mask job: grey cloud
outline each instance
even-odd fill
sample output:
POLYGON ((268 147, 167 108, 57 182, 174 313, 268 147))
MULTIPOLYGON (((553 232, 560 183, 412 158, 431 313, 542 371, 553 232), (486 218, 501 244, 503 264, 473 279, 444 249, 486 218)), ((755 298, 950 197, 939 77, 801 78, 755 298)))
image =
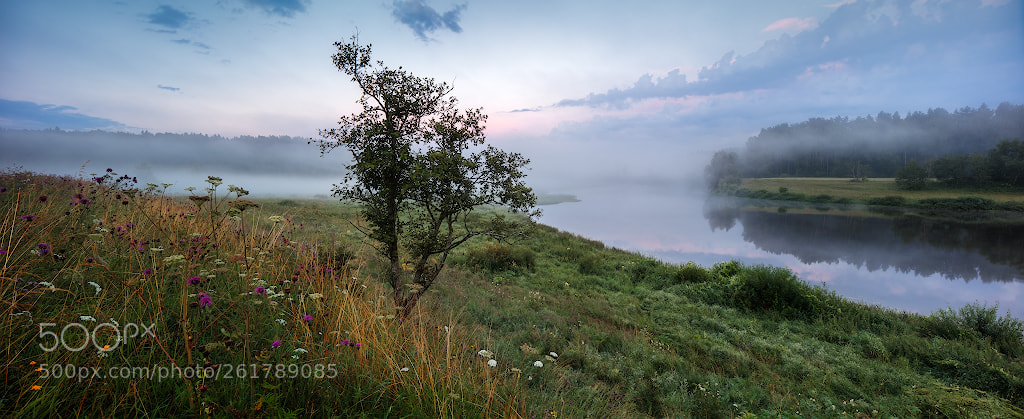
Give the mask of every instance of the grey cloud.
POLYGON ((160 5, 155 12, 146 15, 149 23, 166 28, 158 31, 173 33, 178 29, 182 28, 192 20, 192 17, 186 12, 167 5, 160 5))
POLYGON ((755 52, 740 56, 731 52, 700 71, 696 80, 688 81, 683 73, 673 72, 663 77, 644 75, 632 87, 591 94, 584 98, 562 100, 556 106, 596 106, 625 107, 634 102, 652 98, 678 98, 690 96, 702 96, 776 88, 790 85, 807 72, 832 63, 840 63, 852 70, 867 70, 892 65, 902 60, 912 68, 923 70, 922 63, 952 51, 968 51, 971 55, 987 54, 991 58, 1004 61, 1015 58, 1005 51, 1024 48, 1020 36, 1020 22, 1006 16, 1021 15, 1022 9, 1018 3, 999 7, 986 7, 970 2, 950 2, 938 4, 914 5, 908 0, 881 2, 859 2, 842 5, 816 28, 803 31, 793 36, 785 35, 767 42, 755 52), (998 48, 978 49, 978 44, 986 38, 999 37, 1011 43, 998 48), (923 50, 927 57, 906 58, 913 49, 923 50))
POLYGON ((421 40, 428 41, 428 34, 444 28, 460 34, 463 30, 459 24, 461 12, 466 8, 466 4, 461 4, 442 14, 426 4, 424 0, 394 0, 393 5, 394 9, 392 13, 396 20, 412 29, 421 40))
POLYGON ((160 85, 158 83, 157 87, 161 89, 170 91, 175 92, 177 92, 181 90, 180 88, 168 86, 160 85))
POLYGON ((47 104, 38 104, 26 101, 13 101, 0 99, 0 126, 5 128, 22 129, 39 129, 59 127, 66 129, 80 130, 89 129, 123 129, 127 127, 123 124, 109 119, 90 116, 75 112, 76 108, 69 106, 59 106, 47 104))
POLYGON ((248 6, 258 8, 271 15, 276 15, 287 18, 291 18, 297 13, 305 13, 310 0, 244 0, 248 6))

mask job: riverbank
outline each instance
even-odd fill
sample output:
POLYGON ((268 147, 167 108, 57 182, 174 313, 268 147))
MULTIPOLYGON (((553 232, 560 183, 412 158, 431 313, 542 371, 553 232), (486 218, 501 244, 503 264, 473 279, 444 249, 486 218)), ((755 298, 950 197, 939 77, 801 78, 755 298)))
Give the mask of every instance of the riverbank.
POLYGON ((898 189, 893 178, 871 178, 860 181, 854 181, 848 178, 745 178, 731 195, 744 198, 784 201, 804 202, 814 204, 854 204, 874 206, 911 208, 942 211, 994 211, 1024 213, 1024 191, 1002 190, 980 190, 945 188, 933 184, 923 190, 910 191, 898 189))

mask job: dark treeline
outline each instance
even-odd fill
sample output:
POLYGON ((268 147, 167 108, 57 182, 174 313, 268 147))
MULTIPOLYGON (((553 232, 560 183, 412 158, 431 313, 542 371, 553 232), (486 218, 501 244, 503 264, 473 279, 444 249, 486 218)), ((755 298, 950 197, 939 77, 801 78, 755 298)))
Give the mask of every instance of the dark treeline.
POLYGON ((763 129, 757 136, 751 137, 739 153, 719 152, 712 165, 735 164, 735 171, 722 167, 709 167, 714 183, 711 188, 717 187, 717 181, 731 176, 754 177, 894 177, 897 171, 913 159, 924 164, 945 155, 956 154, 987 153, 1002 140, 1024 137, 1024 106, 1002 103, 993 110, 982 104, 977 110, 967 107, 951 112, 941 108, 912 112, 905 116, 895 113, 879 112, 876 116, 856 117, 813 118, 797 124, 782 124, 763 129))
POLYGON ((218 135, 162 133, 137 133, 96 131, 67 131, 58 129, 32 130, 0 129, 0 164, 31 167, 43 165, 62 165, 59 167, 76 167, 88 160, 91 165, 110 167, 188 168, 202 173, 220 173, 226 171, 241 173, 289 175, 325 175, 339 173, 339 159, 322 159, 317 148, 307 144, 308 138, 285 136, 242 136, 229 138, 218 135))

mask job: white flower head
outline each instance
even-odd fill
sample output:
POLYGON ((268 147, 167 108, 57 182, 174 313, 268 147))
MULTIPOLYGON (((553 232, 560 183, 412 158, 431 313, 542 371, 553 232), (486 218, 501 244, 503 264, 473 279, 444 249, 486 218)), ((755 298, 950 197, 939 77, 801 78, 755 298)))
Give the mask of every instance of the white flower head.
POLYGON ((94 287, 95 291, 95 295, 98 295, 102 290, 102 289, 99 284, 95 283, 97 282, 89 281, 88 284, 94 287))
POLYGON ((540 361, 538 360, 533 363, 533 366, 538 368, 542 368, 544 364, 540 361))
POLYGON ((95 318, 91 316, 83 315, 84 316, 80 316, 80 321, 96 322, 95 321, 97 320, 95 318))
POLYGON ((549 352, 549 356, 551 356, 553 358, 557 358, 558 356, 558 354, 557 353, 552 351, 553 352, 549 352))
POLYGON ((489 359, 491 360, 488 360, 487 365, 492 368, 497 366, 497 361, 493 359, 489 359))
POLYGON ((491 351, 481 349, 477 354, 485 358, 493 358, 493 354, 494 355, 491 351))
POLYGON ((399 370, 402 372, 408 372, 409 370, 409 368, 408 367, 404 367, 399 370))

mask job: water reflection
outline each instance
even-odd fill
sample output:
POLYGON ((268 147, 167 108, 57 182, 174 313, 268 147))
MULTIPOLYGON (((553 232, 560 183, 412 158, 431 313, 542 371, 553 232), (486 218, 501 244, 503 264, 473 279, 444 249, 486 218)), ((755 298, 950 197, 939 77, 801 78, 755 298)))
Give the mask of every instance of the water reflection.
POLYGON ((826 214, 812 208, 797 208, 758 206, 749 201, 710 199, 704 205, 704 215, 712 230, 730 230, 738 223, 742 224, 742 235, 744 240, 769 253, 794 255, 804 264, 823 263, 832 264, 842 262, 872 271, 893 269, 899 272, 928 276, 936 274, 951 280, 979 280, 983 282, 1000 281, 1006 282, 1024 279, 1024 225, 1019 223, 965 222, 933 219, 911 214, 903 214, 893 217, 856 211, 829 210, 826 214))
POLYGON ((691 261, 704 266, 736 258, 746 264, 762 264, 787 267, 805 281, 824 286, 852 300, 925 314, 950 306, 957 307, 970 303, 998 304, 1000 312, 1010 310, 1014 316, 1024 319, 1024 242, 1023 227, 975 221, 937 221, 909 215, 871 213, 861 210, 786 208, 785 214, 778 213, 778 205, 756 208, 749 201, 739 204, 708 198, 704 192, 683 190, 672 185, 633 184, 604 186, 570 191, 581 201, 544 206, 543 223, 618 247, 639 252, 677 265, 691 261))

